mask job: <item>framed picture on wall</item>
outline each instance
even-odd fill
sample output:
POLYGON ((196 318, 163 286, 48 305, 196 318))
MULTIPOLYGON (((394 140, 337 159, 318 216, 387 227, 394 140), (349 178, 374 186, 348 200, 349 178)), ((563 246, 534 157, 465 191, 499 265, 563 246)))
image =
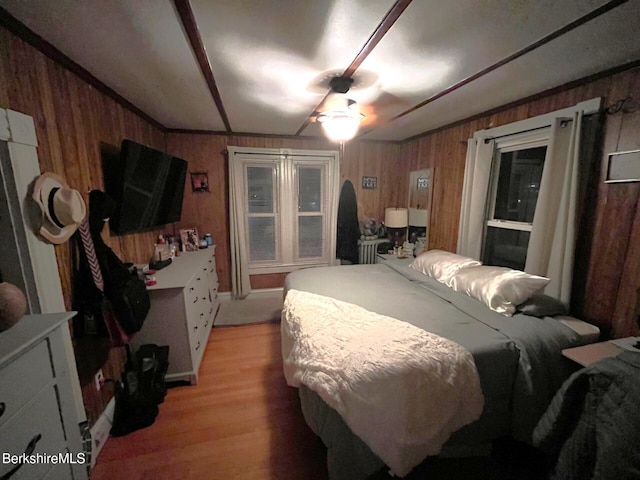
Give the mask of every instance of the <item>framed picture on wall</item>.
POLYGON ((362 179, 362 188, 365 189, 376 189, 377 187, 377 177, 369 176, 363 176, 362 179))
POLYGON ((198 243, 199 243, 198 233, 196 228, 191 228, 187 229, 181 229, 180 232, 181 241, 183 246, 183 251, 197 251, 199 247, 198 243))
POLYGON ((417 182, 417 189, 419 190, 428 189, 430 185, 430 178, 425 176, 426 177, 418 177, 417 182))
POLYGON ((209 192, 208 172, 190 172, 191 177, 192 191, 193 193, 209 192))
POLYGON ((640 181, 640 150, 633 150, 631 151, 626 151, 610 153, 608 157, 607 175, 604 183, 636 182, 640 181))

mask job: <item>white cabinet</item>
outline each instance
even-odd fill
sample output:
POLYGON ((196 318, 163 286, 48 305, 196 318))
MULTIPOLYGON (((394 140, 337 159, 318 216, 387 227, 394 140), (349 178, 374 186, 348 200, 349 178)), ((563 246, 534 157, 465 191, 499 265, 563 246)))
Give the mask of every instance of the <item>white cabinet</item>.
POLYGON ((169 346, 169 366, 165 381, 178 381, 187 380, 193 384, 197 383, 198 371, 219 304, 218 295, 218 281, 215 260, 215 246, 193 252, 184 252, 178 257, 174 258, 172 264, 155 273, 157 284, 148 288, 151 300, 151 308, 140 332, 136 333, 130 344, 134 352, 141 345, 148 343, 169 346))
MULTIPOLYGON (((25 453, 32 455, 11 475, 11 480, 51 478, 86 479, 88 456, 85 457, 74 396, 74 389, 79 388, 76 366, 69 358, 67 346, 71 344, 68 322, 73 316, 73 312, 42 315, 27 315, 14 326, 0 334, 0 453, 19 456, 25 453)), ((17 467, 15 463, 5 461, 0 462, 0 474, 2 478, 17 467)))

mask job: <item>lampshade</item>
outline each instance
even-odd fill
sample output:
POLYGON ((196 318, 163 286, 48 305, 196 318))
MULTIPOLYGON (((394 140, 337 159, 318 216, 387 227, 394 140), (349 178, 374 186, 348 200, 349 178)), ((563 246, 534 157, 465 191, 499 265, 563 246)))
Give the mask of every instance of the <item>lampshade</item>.
POLYGON ((426 227, 428 220, 428 210, 423 209, 409 208, 409 225, 417 227, 426 227))
POLYGON ((359 113, 357 105, 355 101, 348 99, 345 95, 333 93, 329 97, 325 103, 326 110, 317 115, 317 121, 320 122, 328 138, 333 141, 339 142, 352 139, 357 133, 363 115, 359 113))
POLYGON ((389 207, 385 209, 385 224, 387 228, 406 228, 408 225, 408 212, 406 208, 389 207))

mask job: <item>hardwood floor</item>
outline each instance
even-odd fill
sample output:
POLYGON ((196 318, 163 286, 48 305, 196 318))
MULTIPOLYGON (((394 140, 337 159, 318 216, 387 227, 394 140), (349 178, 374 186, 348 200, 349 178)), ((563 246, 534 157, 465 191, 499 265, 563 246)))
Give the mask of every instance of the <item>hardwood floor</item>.
POLYGON ((327 479, 326 451, 321 442, 306 425, 301 414, 297 391, 286 385, 282 371, 279 324, 261 324, 237 327, 217 327, 212 331, 200 370, 199 385, 170 388, 154 425, 122 437, 110 438, 105 445, 92 472, 92 480, 115 479, 251 479, 327 479))

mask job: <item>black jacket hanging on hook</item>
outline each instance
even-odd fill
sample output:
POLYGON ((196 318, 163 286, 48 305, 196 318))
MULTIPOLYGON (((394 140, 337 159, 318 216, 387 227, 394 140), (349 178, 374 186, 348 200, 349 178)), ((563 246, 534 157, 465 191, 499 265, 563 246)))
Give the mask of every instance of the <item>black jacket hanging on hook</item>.
POLYGON ((343 183, 341 191, 338 208, 337 223, 337 233, 336 256, 339 260, 344 260, 353 264, 359 264, 358 241, 361 235, 359 226, 356 195, 354 187, 351 181, 347 180, 343 183))

